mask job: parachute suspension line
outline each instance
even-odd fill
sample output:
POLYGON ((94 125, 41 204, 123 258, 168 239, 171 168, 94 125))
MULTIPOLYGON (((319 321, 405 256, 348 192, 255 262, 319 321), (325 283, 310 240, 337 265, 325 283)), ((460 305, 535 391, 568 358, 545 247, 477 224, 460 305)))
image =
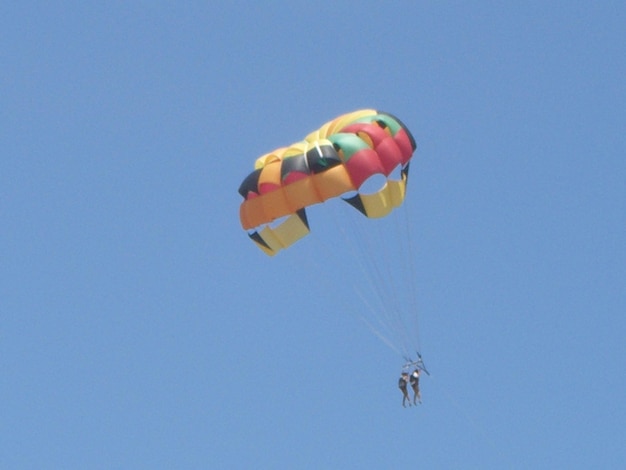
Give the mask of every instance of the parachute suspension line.
MULTIPOLYGON (((380 311, 380 306, 373 306, 370 302, 366 302, 364 295, 356 281, 347 283, 358 295, 368 309, 370 314, 371 319, 366 319, 364 315, 360 314, 357 315, 352 304, 350 311, 354 312, 354 315, 368 325, 370 329, 376 333, 381 339, 384 338, 384 342, 389 345, 393 344, 393 335, 384 322, 376 321, 379 325, 375 326, 371 320, 378 320, 376 313, 380 311)), ((342 218, 334 211, 338 209, 337 205, 327 204, 328 212, 333 220, 333 235, 340 233, 344 240, 344 244, 338 243, 335 236, 330 249, 341 246, 346 248, 350 258, 354 261, 354 265, 362 269, 363 259, 355 254, 355 247, 351 239, 346 232, 343 225, 339 219, 344 220, 345 214, 342 213, 342 218)), ((345 266, 341 264, 333 274, 336 278, 339 274, 341 269, 345 266)), ((354 272, 351 270, 343 277, 354 279, 354 272)), ((324 253, 328 251, 327 247, 323 247, 324 253)), ((377 297, 372 300, 381 300, 377 297)), ((334 203, 339 203, 339 201, 331 201, 334 203)), ((351 266, 348 260, 347 265, 351 266)), ((342 206, 341 209, 346 209, 342 206)))
MULTIPOLYGON (((404 205, 396 209, 384 219, 368 219, 348 205, 339 200, 327 201, 325 216, 331 218, 326 225, 322 220, 315 221, 317 236, 307 238, 299 243, 313 244, 307 255, 296 250, 293 254, 311 267, 310 272, 316 273, 316 282, 323 283, 322 289, 328 292, 348 289, 357 294, 358 302, 351 302, 349 296, 340 296, 343 309, 362 322, 388 347, 410 362, 420 350, 417 315, 415 264, 410 231, 409 215, 404 205), (334 266, 330 272, 327 266, 334 266)), ((292 256, 288 250, 284 256, 292 256)))
MULTIPOLYGON (((384 320, 384 324, 388 325, 393 329, 396 336, 400 326, 394 313, 397 312, 397 298, 391 289, 395 284, 390 280, 391 276, 389 272, 382 272, 385 265, 383 261, 386 257, 384 250, 384 240, 378 231, 374 221, 369 221, 358 217, 353 225, 353 236, 350 245, 356 259, 372 290, 380 302, 380 307, 377 313, 384 320), (363 233, 363 224, 368 221, 369 234, 363 233)), ((355 215, 360 217, 360 213, 355 215)), ((350 215, 354 217, 355 213, 350 215)))
MULTIPOLYGON (((405 287, 408 281, 406 272, 402 269, 405 262, 402 247, 400 243, 401 239, 398 235, 398 231, 393 231, 393 238, 388 233, 385 237, 385 231, 391 232, 392 227, 397 224, 390 224, 384 227, 375 227, 379 232, 378 238, 380 241, 381 245, 385 246, 385 257, 378 269, 379 277, 383 277, 382 281, 388 296, 391 296, 389 303, 398 334, 398 338, 405 353, 411 349, 411 336, 409 331, 407 331, 407 323, 405 319, 407 307, 406 298, 407 293, 405 287)), ((389 214, 390 219, 397 219, 397 214, 389 214)))
MULTIPOLYGON (((399 350, 391 341, 372 325, 372 324, 368 319, 361 315, 358 317, 367 325, 369 329, 385 343, 391 349, 398 354, 402 355, 402 351, 399 350)), ((367 306, 370 311, 375 315, 376 311, 361 292, 357 290, 357 291, 363 303, 367 306)))
MULTIPOLYGON (((362 215, 354 212, 342 204, 340 208, 336 206, 332 208, 343 212, 347 211, 347 217, 353 222, 355 217, 358 222, 348 224, 352 231, 347 234, 344 224, 339 222, 335 210, 329 211, 332 215, 337 231, 341 233, 354 263, 364 275, 370 291, 377 293, 374 297, 378 305, 374 306, 369 302, 357 283, 352 286, 364 303, 369 308, 372 319, 376 320, 379 328, 374 327, 372 322, 363 318, 373 331, 380 337, 385 339, 385 343, 389 345, 394 343, 393 339, 398 336, 394 324, 393 318, 388 316, 388 309, 385 305, 386 299, 384 284, 374 279, 375 264, 371 263, 371 257, 375 252, 376 247, 371 245, 370 237, 364 236, 360 222, 367 221, 362 215), (384 334, 380 333, 380 329, 385 330, 384 334), (374 266, 366 266, 369 260, 370 264, 374 266)), ((391 347, 397 352, 397 347, 391 347)), ((345 215, 341 218, 345 222, 345 215)))
MULTIPOLYGON (((303 256, 303 262, 309 265, 309 272, 319 273, 315 279, 322 280, 329 291, 336 290, 336 278, 327 276, 323 266, 320 263, 325 260, 323 254, 328 254, 326 248, 318 237, 309 237, 307 241, 319 246, 313 252, 317 254, 322 254, 322 256, 303 256)), ((376 328, 368 318, 354 309, 354 305, 349 304, 345 296, 339 296, 344 310, 348 312, 358 320, 362 322, 391 349, 398 354, 403 354, 389 338, 391 336, 388 331, 385 333, 376 328)), ((378 311, 367 299, 359 289, 355 286, 355 290, 363 303, 373 315, 378 311)), ((300 269, 302 267, 296 261, 292 260, 296 268, 300 269)))
POLYGON ((397 340, 402 329, 402 325, 398 320, 398 297, 394 292, 394 287, 398 284, 394 283, 392 270, 388 269, 390 261, 385 250, 385 240, 377 226, 376 221, 368 221, 374 222, 369 229, 371 236, 362 232, 361 219, 357 219, 356 231, 357 239, 357 247, 362 255, 358 258, 366 265, 363 270, 366 277, 369 281, 381 302, 381 307, 378 314, 393 331, 397 340))
MULTIPOLYGON (((371 312, 373 317, 397 346, 401 349, 402 355, 407 355, 414 350, 414 335, 407 328, 406 315, 402 314, 411 306, 402 304, 408 294, 403 286, 412 281, 406 278, 410 275, 397 267, 405 264, 406 251, 404 254, 399 243, 402 239, 394 229, 394 224, 387 219, 384 224, 379 220, 365 218, 360 214, 345 205, 340 224, 334 211, 330 211, 333 215, 337 229, 343 236, 356 264, 360 269, 377 301, 378 308, 371 312), (350 232, 346 231, 346 217, 350 221, 348 225, 350 232)), ((398 217, 392 213, 388 217, 398 217)))
MULTIPOLYGON (((377 231, 377 246, 367 248, 371 251, 383 249, 384 256, 374 268, 383 285, 388 298, 388 303, 391 307, 398 338, 406 355, 415 350, 417 337, 413 327, 416 311, 414 304, 415 277, 407 267, 409 261, 413 261, 410 238, 406 236, 409 220, 408 213, 404 204, 386 217, 391 221, 384 224, 371 221, 367 226, 377 231)), ((371 237, 365 236, 365 241, 372 241, 371 237)))
POLYGON ((398 230, 398 212, 389 215, 388 217, 394 221, 389 227, 389 230, 394 227, 392 243, 387 245, 388 254, 386 254, 388 262, 384 267, 388 267, 387 282, 391 284, 391 288, 389 291, 393 293, 396 322, 399 330, 399 337, 402 342, 405 356, 412 350, 413 341, 412 343, 411 333, 407 328, 408 323, 407 318, 410 311, 410 306, 407 302, 407 287, 410 282, 409 275, 404 268, 407 254, 403 246, 403 238, 398 230))
POLYGON ((398 220, 402 219, 403 227, 399 230, 403 235, 403 240, 405 245, 403 250, 407 259, 408 267, 408 278, 407 287, 410 306, 407 325, 412 330, 410 334, 414 340, 414 349, 418 352, 418 356, 421 349, 421 343, 419 333, 419 323, 418 294, 416 259, 416 244, 412 234, 409 214, 410 202, 405 200, 405 204, 399 208, 399 215, 398 220))

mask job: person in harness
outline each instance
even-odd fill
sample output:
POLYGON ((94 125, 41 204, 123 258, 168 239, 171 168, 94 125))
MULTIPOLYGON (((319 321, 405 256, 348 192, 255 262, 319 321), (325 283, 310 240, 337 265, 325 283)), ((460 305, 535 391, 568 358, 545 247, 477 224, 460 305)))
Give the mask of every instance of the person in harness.
POLYGON ((419 401, 420 405, 421 403, 421 397, 419 387, 419 381, 420 373, 418 368, 416 368, 411 375, 409 381, 413 391, 414 395, 413 400, 413 404, 416 405, 416 401, 419 401))
POLYGON ((410 407, 411 404, 410 399, 407 388, 409 380, 409 374, 403 371, 398 381, 398 386, 401 391, 403 395, 403 399, 402 404, 403 407, 406 407, 406 402, 408 401, 410 407))

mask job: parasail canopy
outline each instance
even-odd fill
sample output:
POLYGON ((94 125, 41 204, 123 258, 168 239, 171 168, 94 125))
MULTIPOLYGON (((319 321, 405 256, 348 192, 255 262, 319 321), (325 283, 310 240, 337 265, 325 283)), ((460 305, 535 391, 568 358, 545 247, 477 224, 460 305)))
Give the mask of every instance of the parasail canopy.
POLYGON ((244 199, 240 207, 240 219, 242 227, 247 230, 250 238, 269 256, 290 246, 310 232, 306 211, 309 206, 340 197, 369 218, 379 218, 387 215, 404 202, 410 160, 416 148, 414 137, 400 120, 390 114, 371 109, 365 109, 342 115, 326 123, 303 140, 286 147, 279 148, 256 159, 253 171, 244 179, 239 188, 239 192, 244 199), (383 185, 371 193, 365 192, 364 183, 375 175, 382 175, 385 180, 383 185))

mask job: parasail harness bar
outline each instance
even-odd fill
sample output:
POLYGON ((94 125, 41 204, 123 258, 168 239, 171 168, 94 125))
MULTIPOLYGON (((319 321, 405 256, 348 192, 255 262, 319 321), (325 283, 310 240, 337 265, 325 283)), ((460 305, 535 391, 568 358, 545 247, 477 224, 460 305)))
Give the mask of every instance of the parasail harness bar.
POLYGON ((404 356, 404 359, 407 361, 402 367, 403 370, 407 370, 412 367, 414 367, 425 372, 428 375, 430 375, 429 371, 426 368, 424 362, 420 353, 416 352, 417 356, 417 360, 413 361, 410 357, 404 356))

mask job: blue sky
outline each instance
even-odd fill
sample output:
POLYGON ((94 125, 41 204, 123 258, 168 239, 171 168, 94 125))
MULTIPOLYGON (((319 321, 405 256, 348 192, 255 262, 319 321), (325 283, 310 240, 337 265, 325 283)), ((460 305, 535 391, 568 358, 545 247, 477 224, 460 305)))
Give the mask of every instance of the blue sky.
MULTIPOLYGON (((8 2, 0 7, 0 468, 620 468, 626 458, 626 319, 626 6, 621 2, 355 2, 270 2, 8 2), (259 155, 299 139, 336 115, 368 106, 394 113, 411 129, 419 145, 411 169, 408 208, 414 244, 421 348, 432 376, 422 379, 423 405, 404 410, 396 383, 402 360, 356 318, 362 308, 344 278, 336 279, 338 266, 347 267, 351 283, 364 282, 340 252, 316 271, 300 259, 317 256, 305 240, 287 255, 269 259, 255 248, 239 225, 237 188, 259 155), (326 288, 313 287, 327 272, 326 288)), ((312 213, 312 239, 320 240, 328 221, 325 211, 312 213)))

